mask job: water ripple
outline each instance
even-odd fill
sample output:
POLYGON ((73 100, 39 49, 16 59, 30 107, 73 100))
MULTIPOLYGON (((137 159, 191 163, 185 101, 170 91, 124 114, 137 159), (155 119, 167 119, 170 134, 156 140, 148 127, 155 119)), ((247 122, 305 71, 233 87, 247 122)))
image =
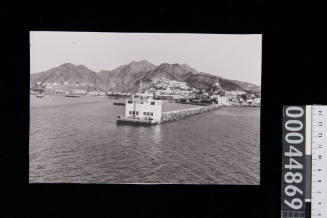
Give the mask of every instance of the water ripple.
MULTIPOLYGON (((128 126, 116 126, 115 121, 117 115, 122 114, 123 107, 113 106, 113 101, 105 98, 83 97, 74 99, 61 96, 47 96, 41 99, 31 97, 30 123, 30 182, 71 183, 154 183, 205 184, 259 184, 260 156, 259 143, 260 139, 259 128, 260 110, 253 108, 224 108, 179 121, 149 128, 128 126)), ((164 104, 164 111, 179 109, 191 105, 169 104, 164 104)))

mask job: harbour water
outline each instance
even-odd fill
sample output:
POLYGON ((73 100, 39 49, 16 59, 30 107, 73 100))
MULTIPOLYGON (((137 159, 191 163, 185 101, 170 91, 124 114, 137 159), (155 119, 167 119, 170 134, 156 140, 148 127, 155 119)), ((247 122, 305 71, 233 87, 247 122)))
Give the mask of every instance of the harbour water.
MULTIPOLYGON (((260 184, 260 131, 260 109, 247 107, 226 107, 178 121, 150 127, 132 126, 116 126, 116 116, 123 114, 124 106, 117 106, 113 105, 114 100, 98 97, 85 96, 78 98, 67 98, 63 96, 47 96, 40 98, 30 95, 30 111, 29 182, 34 183, 133 183, 198 184, 260 184)), ((165 103, 162 111, 176 110, 195 106, 171 103, 165 103)))

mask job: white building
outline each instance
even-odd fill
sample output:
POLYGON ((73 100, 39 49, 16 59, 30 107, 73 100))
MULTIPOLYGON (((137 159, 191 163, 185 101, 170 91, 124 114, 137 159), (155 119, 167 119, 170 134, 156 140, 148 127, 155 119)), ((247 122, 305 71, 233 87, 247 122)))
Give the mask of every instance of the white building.
POLYGON ((260 104, 261 102, 261 98, 257 97, 256 99, 255 97, 253 102, 256 104, 260 104))
POLYGON ((85 95, 86 94, 86 90, 76 89, 72 92, 75 94, 81 95, 85 95))
POLYGON ((181 88, 185 88, 186 87, 186 83, 185 82, 181 82, 173 80, 171 81, 169 81, 169 85, 172 87, 177 88, 175 87, 181 88))
POLYGON ((243 91, 225 91, 226 95, 230 95, 235 97, 238 96, 245 94, 247 93, 243 91))
POLYGON ((89 95, 100 96, 104 96, 107 94, 105 92, 99 91, 91 91, 87 93, 89 95))
POLYGON ((136 119, 152 120, 152 122, 159 122, 161 121, 162 109, 162 101, 160 100, 156 100, 149 98, 134 98, 130 99, 126 99, 125 112, 125 118, 136 119))
POLYGON ((225 105, 230 105, 229 100, 229 98, 225 96, 218 96, 218 104, 225 105))

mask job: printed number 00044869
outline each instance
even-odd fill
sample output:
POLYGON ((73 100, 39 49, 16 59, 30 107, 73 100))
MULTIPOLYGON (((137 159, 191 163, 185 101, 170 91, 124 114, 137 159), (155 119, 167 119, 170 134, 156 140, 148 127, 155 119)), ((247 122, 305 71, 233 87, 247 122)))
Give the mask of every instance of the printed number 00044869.
POLYGON ((304 137, 301 132, 304 127, 303 123, 300 118, 304 117, 304 110, 300 107, 292 106, 287 108, 285 112, 287 120, 284 124, 284 128, 286 129, 285 140, 286 152, 284 152, 284 160, 286 160, 284 166, 284 173, 283 178, 285 186, 284 189, 284 194, 291 199, 285 199, 284 202, 287 206, 295 210, 298 210, 302 208, 303 204, 302 198, 296 196, 303 196, 303 192, 298 185, 303 182, 303 164, 301 164, 297 158, 303 157, 303 152, 297 146, 303 144, 304 137))

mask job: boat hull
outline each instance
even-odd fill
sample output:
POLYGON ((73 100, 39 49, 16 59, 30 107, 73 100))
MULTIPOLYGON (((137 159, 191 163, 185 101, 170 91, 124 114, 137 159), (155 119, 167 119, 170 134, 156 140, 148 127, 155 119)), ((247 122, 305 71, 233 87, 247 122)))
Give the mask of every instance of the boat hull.
POLYGON ((159 122, 155 122, 151 120, 140 119, 124 118, 118 118, 116 122, 119 125, 126 125, 143 126, 151 126, 159 124, 157 123, 159 122))
POLYGON ((125 103, 115 102, 114 101, 113 105, 120 105, 122 106, 127 105, 125 103))
POLYGON ((65 97, 72 97, 79 98, 81 96, 77 95, 74 95, 66 94, 65 97))

